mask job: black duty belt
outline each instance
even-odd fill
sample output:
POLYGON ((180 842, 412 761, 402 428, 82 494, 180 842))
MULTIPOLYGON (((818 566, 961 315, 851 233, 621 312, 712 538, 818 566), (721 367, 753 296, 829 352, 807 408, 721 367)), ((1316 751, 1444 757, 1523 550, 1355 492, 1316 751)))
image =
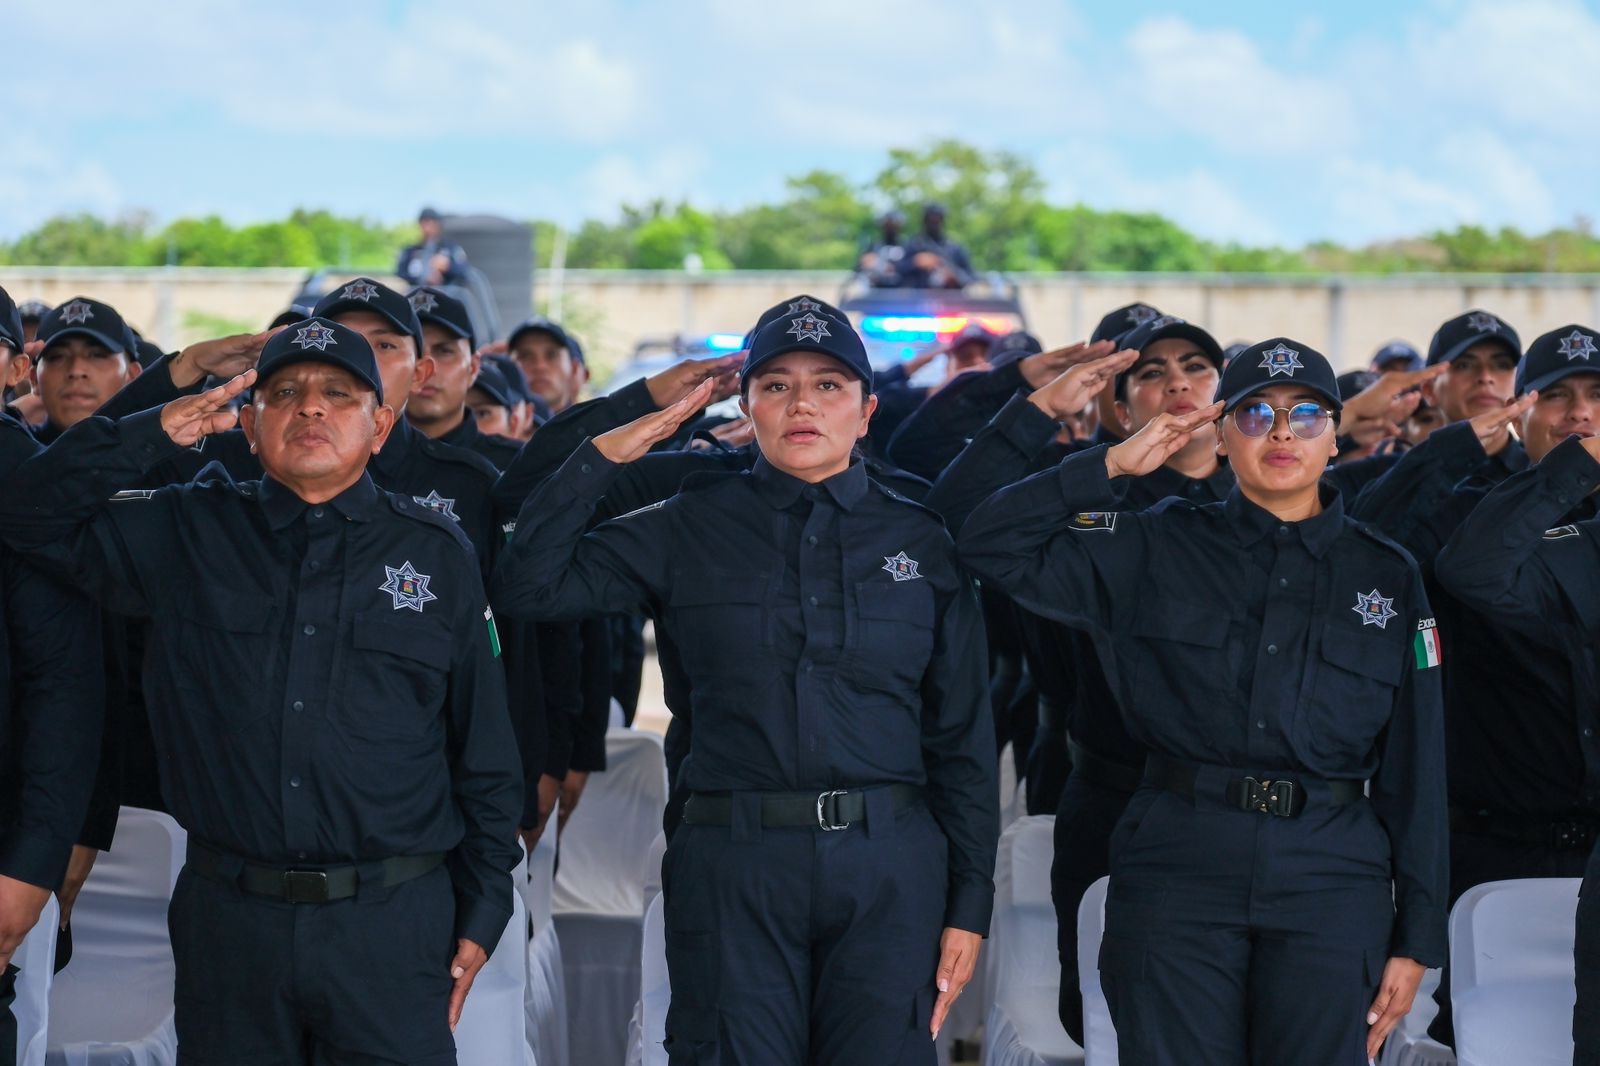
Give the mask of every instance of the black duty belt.
MULTIPOLYGON (((190 838, 187 847, 187 865, 194 872, 209 879, 236 884, 246 892, 291 903, 324 903, 357 896, 360 885, 360 871, 369 864, 322 867, 289 868, 252 863, 209 848, 190 838)), ((371 868, 381 871, 382 887, 393 887, 431 872, 445 861, 442 852, 424 855, 395 857, 371 864, 371 868)))
MULTIPOLYGON (((807 827, 830 831, 843 830, 866 818, 868 792, 888 791, 893 808, 898 811, 923 802, 923 788, 903 783, 869 788, 830 790, 819 792, 759 792, 762 827, 767 828, 807 827)), ((683 823, 693 825, 728 826, 732 824, 734 799, 731 793, 694 793, 687 799, 682 818, 683 823)))
POLYGON ((1092 752, 1069 738, 1067 742, 1072 775, 1090 784, 1131 794, 1137 790, 1145 776, 1142 769, 1092 752))
MULTIPOLYGON (((1340 806, 1356 802, 1364 796, 1363 781, 1312 778, 1302 774, 1291 777, 1259 778, 1251 776, 1225 777, 1218 798, 1240 810, 1287 818, 1298 817, 1307 803, 1307 783, 1314 782, 1325 788, 1333 805, 1340 806)), ((1160 754, 1150 754, 1147 759, 1145 778, 1153 784, 1192 799, 1197 796, 1197 780, 1204 766, 1170 758, 1160 754)))
POLYGON ((1451 807, 1450 822, 1452 830, 1474 835, 1544 847, 1559 851, 1589 852, 1600 833, 1600 822, 1583 818, 1555 820, 1533 816, 1514 816, 1467 810, 1451 807))

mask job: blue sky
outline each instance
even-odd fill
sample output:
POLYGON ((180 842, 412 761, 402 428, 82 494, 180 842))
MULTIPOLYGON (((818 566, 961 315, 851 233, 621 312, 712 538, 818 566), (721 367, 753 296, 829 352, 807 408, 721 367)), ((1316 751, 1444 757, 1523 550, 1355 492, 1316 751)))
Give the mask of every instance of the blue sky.
POLYGON ((780 196, 784 177, 819 167, 865 179, 882 165, 886 149, 949 136, 1024 154, 1040 168, 1056 201, 1161 211, 1208 237, 1249 242, 1374 241, 1467 222, 1541 229, 1600 212, 1600 78, 1600 0, 1423 0, 1417 3, 1095 3, 1088 0, 816 0, 787 6, 748 0, 590 0, 582 5, 514 0, 166 1, 159 5, 11 0, 6 4, 10 66, 0 89, 7 155, 0 165, 0 237, 11 237, 55 212, 151 210, 159 218, 214 212, 237 221, 279 217, 300 204, 400 221, 421 205, 573 222, 656 196, 730 207, 780 196))

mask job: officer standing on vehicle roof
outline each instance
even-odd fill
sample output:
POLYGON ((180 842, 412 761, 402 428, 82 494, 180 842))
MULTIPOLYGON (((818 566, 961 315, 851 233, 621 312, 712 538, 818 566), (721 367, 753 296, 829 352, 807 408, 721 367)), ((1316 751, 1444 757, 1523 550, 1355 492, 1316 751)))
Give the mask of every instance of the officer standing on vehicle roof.
MULTIPOLYGON (((1149 750, 1144 783, 1123 816, 1111 845, 1111 877, 1100 966, 1125 1066, 1221 1066, 1351 1062, 1373 1057, 1410 1005, 1425 967, 1444 961, 1446 869, 1442 731, 1437 673, 1414 641, 1433 625, 1420 576, 1403 550, 1345 516, 1339 494, 1319 483, 1334 446, 1339 397, 1328 361, 1298 341, 1278 337, 1248 348, 1223 373, 1214 404, 1184 415, 1162 414, 1114 448, 1094 448, 994 495, 974 512, 959 537, 968 567, 1036 613, 1087 628, 1095 636, 1131 734, 1149 750), (1239 483, 1225 502, 1200 506, 1176 499, 1138 514, 1122 510, 1123 478, 1151 473, 1199 433, 1216 434, 1239 483)), ((1134 357, 1125 352, 1067 371, 1085 399, 1134 357)))
POLYGON ((395 274, 414 285, 426 285, 430 286, 460 284, 466 279, 467 259, 466 254, 459 244, 442 236, 442 219, 439 213, 431 207, 424 207, 417 218, 422 240, 403 249, 397 259, 395 274))
POLYGON ((922 232, 911 240, 906 253, 907 264, 901 269, 907 286, 915 288, 962 288, 973 280, 974 273, 967 251, 962 244, 948 237, 945 230, 946 213, 943 204, 930 202, 924 206, 922 214, 922 232))
POLYGON ((455 1063, 451 1034, 466 994, 512 913, 510 869, 520 856, 513 837, 520 787, 494 630, 470 547, 457 525, 409 497, 379 491, 363 470, 394 423, 371 349, 360 333, 318 317, 276 335, 261 352, 259 387, 240 417, 267 474, 259 483, 218 480, 129 492, 155 464, 236 420, 228 403, 258 379, 252 370, 214 389, 120 420, 91 417, 19 469, 0 495, 0 532, 14 548, 64 569, 113 610, 155 618, 146 679, 169 807, 188 833, 188 858, 171 903, 178 1037, 187 1061, 455 1063))
POLYGON ((528 501, 496 578, 496 601, 506 612, 558 617, 648 608, 681 649, 697 724, 683 774, 691 794, 664 863, 668 956, 673 989, 666 1036, 672 1062, 769 1065, 933 1063, 933 1032, 969 978, 990 917, 997 818, 995 759, 982 680, 982 635, 975 600, 937 517, 870 482, 852 451, 872 412, 871 371, 863 344, 839 311, 801 297, 755 334, 742 371, 745 400, 762 452, 753 470, 694 480, 670 500, 584 533, 589 513, 621 468, 673 434, 713 391, 708 379, 672 405, 584 444, 528 501))

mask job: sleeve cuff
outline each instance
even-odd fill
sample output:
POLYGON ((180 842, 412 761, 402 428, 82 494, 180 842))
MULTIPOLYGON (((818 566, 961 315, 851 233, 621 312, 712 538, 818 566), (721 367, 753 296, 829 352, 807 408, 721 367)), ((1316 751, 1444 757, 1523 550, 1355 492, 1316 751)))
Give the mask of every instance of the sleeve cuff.
POLYGON ((1423 921, 1408 920, 1403 914, 1397 918, 1390 948, 1390 956, 1410 958, 1426 967, 1435 968, 1445 965, 1448 957, 1448 950, 1445 929, 1446 924, 1443 915, 1423 921))
POLYGON ((0 837, 0 874, 18 880, 53 891, 59 888, 64 878, 73 845, 71 840, 57 840, 32 833, 10 831, 0 837))
POLYGON ((119 424, 123 447, 145 473, 185 449, 173 442, 161 425, 162 408, 158 407, 121 418, 119 424))
POLYGON ((1537 466, 1546 484, 1548 493, 1555 503, 1570 507, 1600 486, 1600 463, 1593 458, 1576 438, 1569 438, 1560 444, 1537 466))
POLYGON ((1069 456, 1058 466, 1058 483, 1065 509, 1073 513, 1097 510, 1117 510, 1121 505, 1121 493, 1106 472, 1105 456, 1109 446, 1102 445, 1069 456))
POLYGON ((980 885, 964 882, 950 884, 944 922, 945 926, 960 929, 987 937, 990 929, 993 905, 993 885, 980 885))
POLYGON ((994 424, 999 433, 1016 448, 1031 458, 1047 446, 1059 428, 1055 420, 1031 402, 1025 393, 1019 393, 1011 398, 995 417, 994 424))
POLYGON ((613 393, 609 399, 617 413, 622 416, 622 425, 644 415, 658 410, 649 391, 646 379, 640 379, 613 393))
POLYGON ((591 438, 586 438, 563 465, 558 475, 574 496, 592 503, 601 499, 622 468, 620 464, 613 463, 601 454, 591 438))
MULTIPOLYGON (((514 912, 510 909, 495 906, 483 898, 463 895, 458 889, 455 925, 455 933, 458 938, 470 940, 478 945, 491 956, 514 912)), ((513 891, 508 874, 506 878, 507 892, 513 891)))

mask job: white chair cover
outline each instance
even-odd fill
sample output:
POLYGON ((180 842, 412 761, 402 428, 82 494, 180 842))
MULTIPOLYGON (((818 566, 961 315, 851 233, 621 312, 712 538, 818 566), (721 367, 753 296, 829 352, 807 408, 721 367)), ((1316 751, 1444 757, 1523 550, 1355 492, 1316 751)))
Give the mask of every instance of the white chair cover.
MULTIPOLYGON (((513 913, 487 963, 475 979, 454 1034, 459 1066, 535 1066, 533 1050, 528 1040, 525 1019, 525 996, 529 974, 526 906, 521 892, 513 892, 513 913)), ((515 878, 521 881, 520 866, 515 878)))
POLYGON ((662 891, 662 867, 666 846, 666 839, 664 833, 658 833, 652 841, 646 856, 644 896, 646 907, 662 891))
POLYGON ((47 901, 36 924, 13 955, 11 962, 19 969, 11 1011, 17 1024, 17 1066, 44 1066, 48 1040, 48 1012, 60 911, 53 893, 47 901))
POLYGON ((996 867, 996 897, 989 949, 995 957, 993 1003, 988 1013, 983 1066, 1059 1066, 1082 1062, 1082 1052, 1063 1031, 1057 1014, 1060 974, 1056 945, 1056 921, 1050 898, 1049 872, 1053 853, 1053 815, 1022 816, 1001 835, 996 867))
POLYGON ((1378 1058, 1378 1066, 1454 1066, 1456 1058, 1453 1050, 1427 1037, 1427 1029, 1439 1011, 1433 996, 1440 980, 1440 970, 1430 968, 1425 974, 1416 996, 1412 1009, 1391 1034, 1378 1058))
POLYGON ((532 936, 529 946, 527 992, 525 1003, 527 1036, 540 1066, 568 1066, 567 1001, 560 943, 551 914, 555 857, 555 832, 553 826, 541 836, 527 864, 526 877, 519 879, 519 888, 524 894, 532 936))
POLYGON ((52 1066, 164 1066, 176 1060, 176 1037, 173 1018, 174 967, 166 917, 173 887, 185 860, 186 834, 168 814, 125 806, 120 811, 113 850, 99 857, 72 910, 73 960, 56 978, 50 997, 50 1043, 46 1060, 52 1066))
POLYGON ((1008 741, 1000 753, 999 772, 999 800, 1001 812, 1000 826, 1002 831, 1019 817, 1026 813, 1025 790, 1025 782, 1019 781, 1013 756, 1013 744, 1008 741))
POLYGON ((1452 995, 1457 1058, 1461 1066, 1569 1066, 1573 1057, 1571 1026, 1575 996, 1573 951, 1579 878, 1508 880, 1475 886, 1460 898, 1450 916, 1452 995))
POLYGON ((572 814, 562 838, 553 901, 554 923, 560 935, 566 989, 570 1062, 577 1066, 611 1066, 626 1059, 629 1020, 639 996, 642 922, 645 908, 646 867, 652 839, 659 833, 668 790, 662 740, 652 733, 616 728, 607 733, 607 770, 590 778, 581 803, 572 814))
POLYGON ((667 1066, 668 1057, 664 1047, 666 1011, 670 1001, 671 991, 665 956, 664 899, 657 893, 649 903, 643 923, 641 970, 641 993, 629 1031, 628 1066, 667 1066))
POLYGON ((1118 1066, 1118 1047, 1115 1029, 1100 980, 1098 958, 1104 927, 1104 910, 1109 878, 1101 877, 1086 892, 1078 909, 1078 961, 1080 985, 1083 1000, 1086 1066, 1118 1066))

